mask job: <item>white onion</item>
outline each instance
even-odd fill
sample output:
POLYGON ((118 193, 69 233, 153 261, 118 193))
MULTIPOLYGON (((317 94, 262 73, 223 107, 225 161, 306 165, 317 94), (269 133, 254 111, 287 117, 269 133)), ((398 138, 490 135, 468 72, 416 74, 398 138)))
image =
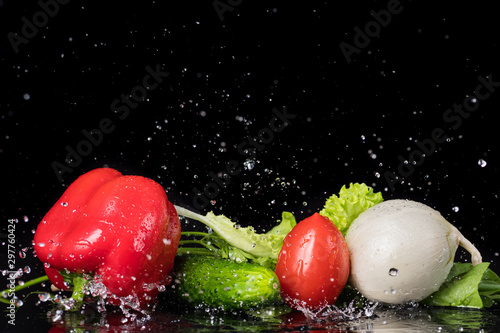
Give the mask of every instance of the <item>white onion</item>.
POLYGON ((400 304, 412 301, 418 302, 437 291, 448 275, 453 264, 456 251, 459 245, 471 253, 473 266, 481 262, 481 256, 479 252, 457 229, 444 219, 440 213, 430 207, 418 202, 406 200, 389 200, 376 205, 362 213, 353 222, 348 230, 345 238, 349 249, 351 262, 351 272, 350 283, 369 300, 392 304, 400 304))

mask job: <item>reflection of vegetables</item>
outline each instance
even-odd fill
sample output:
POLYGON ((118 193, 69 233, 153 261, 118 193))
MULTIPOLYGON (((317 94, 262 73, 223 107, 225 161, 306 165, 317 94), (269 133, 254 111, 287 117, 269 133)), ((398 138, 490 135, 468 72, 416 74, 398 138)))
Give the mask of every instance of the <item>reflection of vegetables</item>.
POLYGON ((276 272, 281 284, 281 295, 286 304, 292 308, 299 309, 319 310, 329 305, 333 305, 347 282, 349 274, 349 255, 346 242, 339 230, 328 218, 316 213, 302 221, 295 226, 285 239, 277 263, 276 272))
POLYGON ((410 301, 420 301, 436 291, 445 280, 452 266, 455 253, 459 244, 472 254, 472 263, 475 265, 481 262, 481 256, 477 249, 453 226, 449 223, 435 210, 423 204, 406 200, 389 200, 370 208, 355 219, 346 234, 346 238, 351 258, 351 284, 369 299, 387 303, 398 304, 410 301))
POLYGON ((454 332, 476 332, 480 333, 491 332, 498 332, 498 315, 493 312, 472 310, 467 308, 432 307, 426 314, 428 318, 423 318, 422 322, 430 319, 440 326, 433 330, 434 332, 442 330, 440 328, 446 327, 441 331, 454 332))
MULTIPOLYGON (((108 168, 99 168, 91 171, 81 176, 71 184, 39 224, 34 237, 34 247, 38 257, 44 264, 47 275, 58 288, 65 289, 66 285, 58 271, 78 273, 94 273, 113 295, 119 297, 127 297, 144 305, 158 294, 158 286, 165 283, 172 267, 180 235, 180 224, 173 205, 169 202, 162 186, 150 179, 138 176, 124 176, 118 171, 108 168)), ((67 274, 72 277, 72 281, 65 281, 74 287, 74 297, 81 301, 83 297, 81 289, 85 283, 84 277, 67 274)))
POLYGON ((279 281, 274 271, 258 264, 246 263, 237 263, 227 259, 198 255, 181 256, 177 258, 174 273, 174 282, 173 287, 180 298, 188 302, 195 307, 211 307, 226 310, 241 310, 268 305, 279 300, 279 281))
POLYGON ((500 301, 500 278, 492 271, 488 269, 489 263, 482 263, 474 266, 469 263, 455 263, 452 268, 445 282, 438 291, 431 295, 423 301, 423 304, 437 306, 460 306, 477 308, 490 307, 495 302, 500 301))

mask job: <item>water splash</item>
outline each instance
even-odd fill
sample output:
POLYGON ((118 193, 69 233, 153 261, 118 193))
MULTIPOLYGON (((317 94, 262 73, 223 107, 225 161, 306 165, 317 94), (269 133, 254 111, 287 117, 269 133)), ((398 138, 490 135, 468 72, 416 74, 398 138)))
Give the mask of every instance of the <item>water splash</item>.
MULTIPOLYGON (((122 323, 145 323, 151 320, 151 313, 155 310, 155 306, 152 306, 148 309, 141 308, 141 304, 137 295, 131 295, 124 297, 118 297, 110 292, 108 288, 103 283, 100 277, 96 275, 85 285, 83 292, 90 298, 83 304, 78 304, 73 298, 60 294, 52 295, 48 293, 41 293, 38 299, 42 302, 51 301, 57 306, 47 313, 47 317, 53 322, 64 321, 76 313, 80 313, 91 321, 95 318, 99 318, 100 321, 99 326, 106 326, 107 315, 111 314, 114 316, 119 315, 122 319, 122 323)), ((155 286, 155 288, 164 289, 164 285, 155 286)), ((148 284, 147 288, 152 288, 148 284)))
POLYGON ((368 302, 362 307, 357 306, 354 301, 351 301, 347 307, 343 308, 338 307, 335 305, 329 305, 325 307, 318 311, 312 311, 299 305, 298 310, 302 312, 308 320, 312 320, 319 321, 317 320, 340 321, 350 321, 366 317, 364 318, 373 316, 375 310, 378 305, 378 302, 368 302))

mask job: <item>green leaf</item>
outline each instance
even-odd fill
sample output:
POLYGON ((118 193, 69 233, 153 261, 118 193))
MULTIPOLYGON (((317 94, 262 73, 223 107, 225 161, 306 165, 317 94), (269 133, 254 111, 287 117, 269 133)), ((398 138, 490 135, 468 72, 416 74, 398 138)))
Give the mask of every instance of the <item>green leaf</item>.
POLYGON ((440 288, 440 289, 421 302, 424 304, 434 306, 446 306, 461 307, 480 308, 492 306, 499 299, 500 293, 500 278, 488 268, 489 263, 484 262, 474 266, 469 263, 455 263, 450 272, 446 280, 440 288))
POLYGON ((296 224, 296 220, 293 214, 285 211, 286 212, 282 212, 282 219, 280 224, 274 227, 269 231, 265 234, 271 235, 274 235, 283 236, 283 238, 291 231, 296 224))
POLYGON ((495 303, 500 303, 500 277, 490 269, 488 268, 483 275, 481 282, 479 283, 478 290, 482 300, 485 307, 491 307, 495 303))
POLYGON ((351 183, 349 189, 344 185, 339 192, 339 196, 333 195, 326 200, 324 207, 320 212, 320 215, 327 217, 336 225, 343 235, 345 235, 353 220, 357 218, 360 214, 369 208, 383 201, 382 194, 379 192, 373 192, 373 188, 369 187, 365 184, 355 183, 351 183))

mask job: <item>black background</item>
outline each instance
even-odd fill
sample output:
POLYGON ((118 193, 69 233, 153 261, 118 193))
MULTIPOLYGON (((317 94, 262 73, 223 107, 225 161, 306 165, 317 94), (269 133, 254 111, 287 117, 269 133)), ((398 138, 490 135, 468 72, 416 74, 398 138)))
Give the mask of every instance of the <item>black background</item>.
MULTIPOLYGON (((26 259, 17 258, 17 267, 31 266, 30 278, 43 274, 41 266, 32 255, 32 231, 69 184, 81 174, 97 167, 110 166, 126 174, 140 174, 154 179, 164 186, 172 203, 193 207, 194 189, 202 189, 211 179, 208 172, 218 172, 234 159, 241 167, 248 158, 237 151, 237 145, 269 125, 274 108, 296 115, 282 132, 276 134, 254 158, 254 167, 234 176, 202 213, 212 210, 265 231, 288 209, 301 219, 320 209, 326 198, 350 182, 363 182, 382 192, 385 199, 406 198, 422 201, 437 209, 482 251, 483 258, 498 270, 498 207, 499 183, 498 116, 500 87, 454 130, 443 119, 444 112, 473 94, 480 75, 500 82, 498 17, 491 2, 431 2, 400 1, 400 13, 391 15, 391 21, 347 62, 339 46, 343 42, 354 45, 355 27, 362 29, 375 18, 369 12, 385 10, 390 1, 367 1, 360 3, 322 2, 232 1, 231 9, 218 14, 213 2, 151 1, 104 4, 73 0, 61 5, 16 52, 8 36, 22 35, 23 25, 43 10, 38 2, 0 0, 0 147, 1 233, 6 236, 8 219, 18 219, 15 232, 18 250, 28 247, 26 259), (65 164, 67 146, 74 148, 85 138, 81 131, 96 129, 103 118, 110 118, 115 128, 70 171, 62 174, 62 183, 52 168, 53 161, 65 164), (443 128, 449 140, 439 144, 410 175, 391 189, 383 174, 387 172, 398 174, 399 154, 406 159, 435 128, 443 128), (114 100, 141 84, 149 66, 170 73, 123 121, 110 108, 114 100), (477 163, 482 158, 488 163, 483 168, 477 163)), ((0 268, 5 269, 7 248, 3 244, 0 268)), ((470 259, 461 250, 457 260, 470 259)))

